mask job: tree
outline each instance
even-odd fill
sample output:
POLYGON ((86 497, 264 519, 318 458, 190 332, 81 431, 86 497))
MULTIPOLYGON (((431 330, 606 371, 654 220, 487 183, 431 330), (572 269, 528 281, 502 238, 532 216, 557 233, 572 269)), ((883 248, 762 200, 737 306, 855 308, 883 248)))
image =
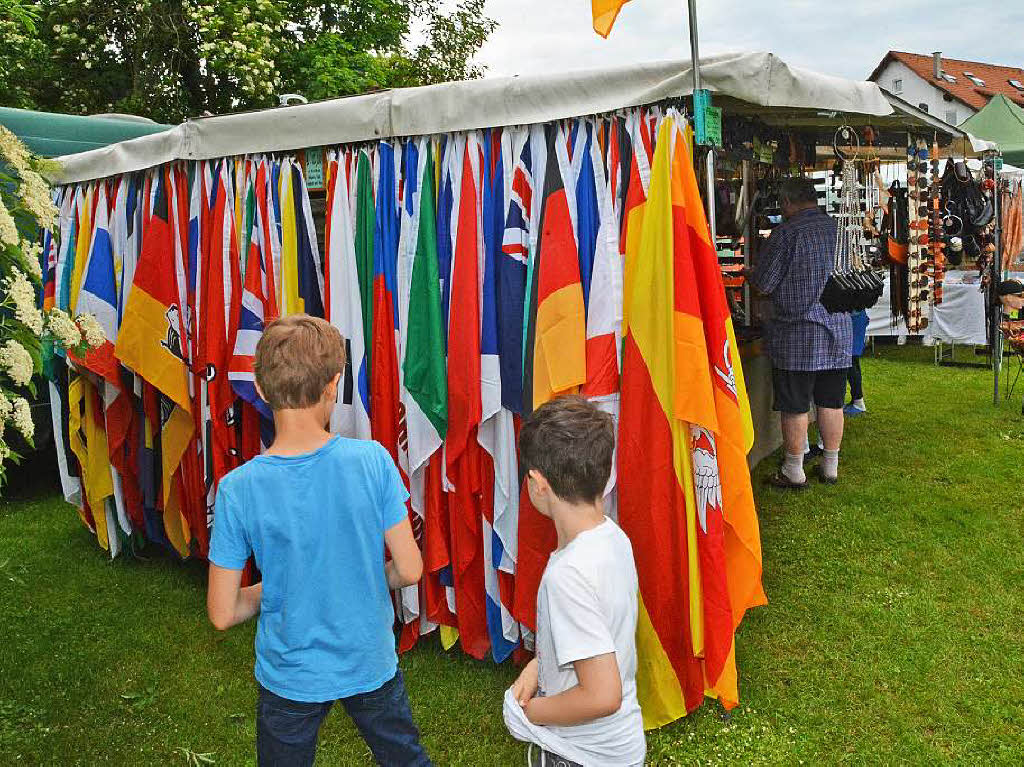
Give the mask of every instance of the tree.
MULTIPOLYGON (((36 58, 47 71, 34 78, 19 106, 30 100, 38 108, 72 113, 131 112, 169 123, 208 112, 217 113, 275 105, 277 94, 295 92, 316 99, 348 95, 378 88, 422 84, 479 76, 483 71, 471 61, 496 24, 483 14, 484 0, 227 0, 0 0, 0 12, 9 5, 37 15, 39 28, 51 41, 36 58)), ((0 89, 0 98, 13 102, 17 98, 0 89)), ((30 37, 38 46, 40 35, 30 37)))
POLYGON ((30 84, 36 81, 39 76, 39 62, 46 58, 47 50, 38 35, 38 13, 36 8, 24 0, 0 0, 0 52, 0 105, 24 108, 31 107, 34 102, 30 84))

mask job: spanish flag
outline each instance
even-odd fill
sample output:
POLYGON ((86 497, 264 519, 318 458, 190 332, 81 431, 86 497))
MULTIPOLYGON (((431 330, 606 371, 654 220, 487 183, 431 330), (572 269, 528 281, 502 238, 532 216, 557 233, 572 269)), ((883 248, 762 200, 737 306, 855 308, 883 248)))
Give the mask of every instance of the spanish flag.
POLYGON ((621 9, 630 0, 592 0, 592 5, 593 27, 596 33, 605 38, 609 35, 614 24, 621 9))
POLYGON ((655 151, 648 197, 643 206, 641 232, 631 226, 631 238, 640 237, 635 251, 627 256, 625 310, 628 321, 625 335, 619 449, 619 523, 632 541, 639 568, 641 606, 638 629, 638 691, 646 728, 661 726, 694 710, 721 679, 732 657, 733 622, 726 581, 727 572, 716 448, 717 412, 695 265, 701 241, 692 234, 703 214, 694 184, 691 195, 688 178, 694 176, 681 128, 670 117, 662 123, 655 151))
MULTIPOLYGON (((747 458, 754 441, 754 432, 739 352, 717 258, 699 196, 697 180, 693 174, 688 142, 683 142, 688 150, 674 156, 673 180, 681 180, 680 194, 686 214, 686 231, 700 306, 712 383, 715 414, 714 436, 700 440, 704 453, 695 450, 694 455, 708 458, 707 450, 715 458, 721 491, 720 512, 709 510, 707 521, 721 527, 732 628, 737 628, 747 609, 768 603, 761 581, 762 561, 758 520, 754 503, 747 458)), ((708 694, 718 697, 727 708, 738 703, 737 683, 734 652, 730 652, 716 680, 706 679, 708 694)))

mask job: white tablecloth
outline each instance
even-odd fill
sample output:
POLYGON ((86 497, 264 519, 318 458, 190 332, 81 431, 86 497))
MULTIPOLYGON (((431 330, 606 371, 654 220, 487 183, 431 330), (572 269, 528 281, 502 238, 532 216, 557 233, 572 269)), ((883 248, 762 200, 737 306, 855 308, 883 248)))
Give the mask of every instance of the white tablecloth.
MULTIPOLYGON (((903 320, 895 329, 891 323, 889 292, 889 276, 886 277, 886 284, 879 302, 869 312, 868 336, 890 336, 905 337, 913 335, 922 335, 924 344, 932 345, 937 342, 982 345, 986 343, 985 311, 985 298, 977 282, 970 284, 963 283, 965 278, 977 277, 977 272, 948 271, 943 286, 943 301, 938 307, 929 307, 929 324, 922 334, 911 334, 903 320)), ((1023 275, 1014 272, 1013 277, 1020 279, 1023 275)))

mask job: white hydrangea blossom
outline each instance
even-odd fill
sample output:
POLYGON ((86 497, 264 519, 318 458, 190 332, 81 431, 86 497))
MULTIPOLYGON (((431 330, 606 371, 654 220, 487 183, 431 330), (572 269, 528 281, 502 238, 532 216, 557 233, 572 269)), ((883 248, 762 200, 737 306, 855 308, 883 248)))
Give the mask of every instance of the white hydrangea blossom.
POLYGON ((26 262, 26 266, 31 276, 38 280, 42 278, 42 272, 40 258, 42 251, 42 247, 40 244, 31 242, 27 240, 22 240, 20 246, 26 262))
MULTIPOLYGON (((3 442, 0 438, 0 464, 4 462, 11 456, 11 452, 9 448, 3 442)), ((3 430, 3 426, 0 422, 0 437, 2 439, 3 430)))
POLYGON ((30 381, 34 371, 33 361, 30 354, 18 341, 11 339, 0 349, 0 366, 6 369, 8 375, 17 386, 26 386, 30 381))
POLYGON ((15 267, 12 270, 12 275, 3 281, 8 294, 8 299, 14 306, 16 319, 31 329, 34 334, 39 335, 43 332, 43 318, 36 306, 35 291, 31 283, 22 271, 15 267))
POLYGON ((0 197, 0 246, 7 244, 17 245, 19 241, 17 226, 11 214, 0 197))
POLYGON ((30 405, 26 399, 19 397, 13 401, 13 410, 12 421, 15 427, 24 436, 26 440, 31 440, 34 435, 34 423, 32 417, 30 405))
POLYGON ((46 319, 50 331, 66 349, 76 349, 82 342, 82 333, 78 325, 72 320, 68 314, 57 308, 53 308, 46 319))
POLYGON ((51 198, 49 187, 41 176, 33 170, 27 169, 20 172, 21 179, 20 194, 25 207, 37 221, 40 227, 44 229, 52 228, 59 212, 51 198))
POLYGON ((2 424, 10 415, 13 409, 13 405, 1 389, 0 391, 0 436, 2 436, 2 424))
POLYGON ((20 174, 29 168, 29 153, 25 146, 12 131, 3 126, 0 126, 0 156, 5 157, 16 171, 20 174))
POLYGON ((103 329, 97 319, 92 315, 86 313, 78 316, 77 321, 86 342, 91 348, 97 348, 103 345, 106 337, 103 329))

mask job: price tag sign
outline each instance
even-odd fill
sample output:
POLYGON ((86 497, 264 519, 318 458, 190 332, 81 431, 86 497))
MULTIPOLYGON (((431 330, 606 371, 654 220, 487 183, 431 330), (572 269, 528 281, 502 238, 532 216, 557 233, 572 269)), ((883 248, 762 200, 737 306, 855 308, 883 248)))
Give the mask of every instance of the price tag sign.
POLYGON ((694 137, 695 145, 704 145, 708 143, 707 139, 706 124, 706 112, 711 103, 711 96, 709 91, 705 89, 700 89, 693 92, 694 137))
POLYGON ((305 149, 304 158, 304 162, 305 180, 307 188, 311 190, 322 190, 324 187, 324 154, 322 148, 317 148, 305 149))
POLYGON ((722 109, 717 107, 707 106, 704 111, 705 144, 718 147, 722 147, 722 109))

